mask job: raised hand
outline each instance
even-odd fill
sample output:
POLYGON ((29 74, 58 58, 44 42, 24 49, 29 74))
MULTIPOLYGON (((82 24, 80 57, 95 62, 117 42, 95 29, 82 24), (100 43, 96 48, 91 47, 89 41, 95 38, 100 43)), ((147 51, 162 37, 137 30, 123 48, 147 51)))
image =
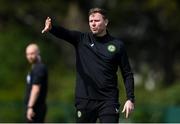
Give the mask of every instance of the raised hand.
POLYGON ((46 17, 48 18, 45 20, 45 26, 43 30, 42 29, 42 33, 49 32, 47 31, 51 30, 52 26, 51 22, 51 18, 50 17, 46 17))

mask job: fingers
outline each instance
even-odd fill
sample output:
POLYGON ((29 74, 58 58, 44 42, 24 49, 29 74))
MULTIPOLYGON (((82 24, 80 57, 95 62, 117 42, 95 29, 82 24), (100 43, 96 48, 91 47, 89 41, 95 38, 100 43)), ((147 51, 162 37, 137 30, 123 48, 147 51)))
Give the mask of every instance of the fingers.
POLYGON ((128 118, 130 113, 130 109, 125 106, 124 107, 122 113, 126 112, 125 115, 126 118, 128 118))
POLYGON ((45 22, 45 26, 41 33, 44 33, 50 30, 51 28, 51 18, 49 17, 48 16, 45 22))
POLYGON ((26 114, 28 120, 31 121, 33 121, 33 117, 35 116, 35 112, 34 114, 33 110, 28 110, 27 112, 27 116, 26 114))
POLYGON ((33 120, 31 115, 27 115, 27 119, 31 121, 33 120))
POLYGON ((134 104, 130 103, 131 102, 126 102, 123 109, 122 113, 126 112, 125 115, 126 118, 128 118, 130 114, 134 109, 134 104))
POLYGON ((44 28, 41 33, 43 34, 45 31, 46 33, 46 29, 44 28))
POLYGON ((124 113, 126 109, 124 105, 122 112, 123 113, 124 113))
POLYGON ((45 25, 50 22, 51 22, 51 18, 49 17, 48 16, 45 22, 45 25))
POLYGON ((49 17, 46 18, 48 19, 46 20, 51 21, 51 18, 49 17))
POLYGON ((129 114, 130 110, 129 112, 129 109, 126 109, 126 118, 128 118, 129 114))
POLYGON ((30 114, 27 114, 27 119, 31 121, 32 121, 32 118, 30 114))

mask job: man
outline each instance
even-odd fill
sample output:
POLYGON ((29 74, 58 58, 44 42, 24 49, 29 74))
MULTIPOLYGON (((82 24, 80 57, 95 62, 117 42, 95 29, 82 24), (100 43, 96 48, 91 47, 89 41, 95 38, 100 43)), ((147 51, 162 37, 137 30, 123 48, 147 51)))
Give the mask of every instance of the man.
POLYGON ((117 123, 119 118, 119 109, 117 81, 117 71, 119 66, 121 70, 125 85, 127 97, 127 100, 125 104, 122 112, 126 112, 126 119, 134 108, 134 81, 132 72, 129 64, 127 55, 123 44, 120 40, 111 36, 107 30, 108 20, 105 11, 99 8, 94 8, 89 11, 89 24, 91 32, 89 33, 84 33, 77 31, 71 31, 66 29, 62 27, 57 27, 53 26, 49 17, 45 20, 45 26, 41 33, 48 32, 48 31, 59 38, 67 41, 72 44, 75 48, 76 54, 77 81, 76 83, 75 98, 76 99, 75 104, 77 111, 76 122, 89 122, 94 123, 99 117, 99 121, 103 123, 111 122, 112 123, 117 123))
POLYGON ((47 70, 44 64, 42 63, 40 55, 40 52, 37 44, 31 44, 27 46, 26 51, 26 57, 29 63, 32 65, 29 73, 27 76, 27 87, 25 100, 26 108, 26 121, 29 122, 37 122, 41 123, 44 122, 45 117, 46 113, 46 99, 47 91, 48 75, 47 70))

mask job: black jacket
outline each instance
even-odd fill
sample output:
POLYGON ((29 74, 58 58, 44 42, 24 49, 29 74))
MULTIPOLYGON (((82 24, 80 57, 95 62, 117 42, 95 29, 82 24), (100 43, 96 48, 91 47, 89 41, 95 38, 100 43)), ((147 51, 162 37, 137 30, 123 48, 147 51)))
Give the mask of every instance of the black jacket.
POLYGON ((120 67, 126 88, 127 98, 134 102, 134 83, 133 74, 131 70, 126 52, 124 45, 121 41, 109 35, 109 33, 102 37, 97 37, 95 36, 91 33, 84 33, 76 31, 71 31, 66 29, 62 27, 56 27, 54 25, 50 31, 50 33, 61 39, 65 40, 72 44, 75 48, 76 54, 76 61, 77 75, 76 88, 75 93, 76 91, 76 98, 83 98, 101 100, 109 100, 118 99, 117 75, 118 66, 120 67))

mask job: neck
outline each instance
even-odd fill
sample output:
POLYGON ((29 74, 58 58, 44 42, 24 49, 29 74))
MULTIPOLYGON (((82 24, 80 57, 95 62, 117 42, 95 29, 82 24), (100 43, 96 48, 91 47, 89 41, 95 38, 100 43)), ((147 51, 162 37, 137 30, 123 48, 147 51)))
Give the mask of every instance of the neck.
POLYGON ((104 31, 98 34, 95 35, 98 37, 102 37, 106 35, 107 33, 107 31, 105 29, 104 31))
POLYGON ((40 58, 39 60, 38 58, 36 61, 35 60, 33 64, 32 62, 32 67, 36 64, 41 62, 40 58))

